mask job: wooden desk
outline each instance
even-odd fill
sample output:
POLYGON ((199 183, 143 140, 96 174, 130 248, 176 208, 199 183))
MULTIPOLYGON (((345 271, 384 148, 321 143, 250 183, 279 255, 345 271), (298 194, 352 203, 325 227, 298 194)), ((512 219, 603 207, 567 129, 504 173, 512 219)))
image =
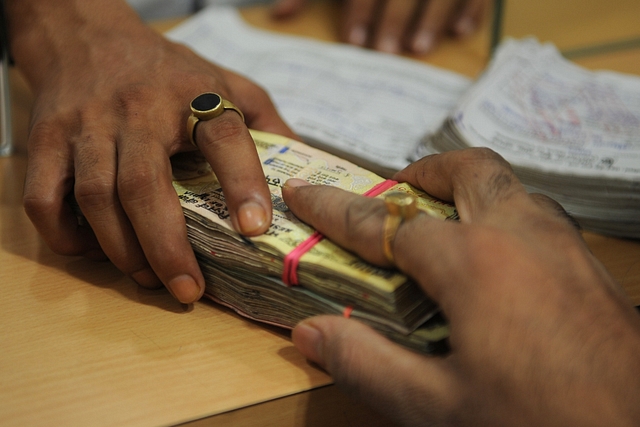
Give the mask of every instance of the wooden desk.
MULTIPOLYGON (((167 292, 142 290, 109 264, 55 255, 42 242, 21 208, 21 196, 26 164, 25 146, 31 97, 18 73, 12 72, 14 129, 17 151, 13 157, 0 159, 0 281, 3 293, 0 304, 0 425, 169 425, 192 421, 191 425, 226 426, 389 426, 388 422, 339 393, 326 374, 307 363, 292 346, 287 333, 244 320, 222 307, 204 301, 187 308, 176 303, 167 292)), ((585 233, 585 237, 592 250, 630 294, 635 303, 640 305, 640 243, 585 233)), ((299 19, 282 23, 270 22, 264 8, 247 9, 243 14, 250 23, 269 29, 333 40, 336 9, 328 3, 317 3, 299 19)), ((461 43, 446 42, 428 61, 475 77, 486 63, 486 31, 461 43)), ((627 68, 640 65, 640 56, 619 59, 627 68)))

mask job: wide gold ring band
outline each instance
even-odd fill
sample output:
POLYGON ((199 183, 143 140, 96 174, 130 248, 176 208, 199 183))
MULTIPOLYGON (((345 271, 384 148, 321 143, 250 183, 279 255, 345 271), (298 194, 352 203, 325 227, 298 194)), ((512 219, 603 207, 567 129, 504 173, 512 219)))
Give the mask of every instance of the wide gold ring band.
POLYGON ((233 103, 212 92, 208 92, 199 95, 192 100, 190 104, 191 114, 187 120, 187 133, 192 144, 197 147, 195 136, 196 125, 201 121, 210 120, 220 116, 227 110, 232 110, 238 113, 244 123, 244 115, 233 103))
POLYGON ((385 218, 383 226, 382 245, 383 252, 386 258, 391 264, 395 265, 395 259, 393 251, 393 245, 399 228, 402 223, 411 219, 418 215, 419 211, 417 205, 416 196, 402 192, 389 192, 384 199, 388 214, 385 218))

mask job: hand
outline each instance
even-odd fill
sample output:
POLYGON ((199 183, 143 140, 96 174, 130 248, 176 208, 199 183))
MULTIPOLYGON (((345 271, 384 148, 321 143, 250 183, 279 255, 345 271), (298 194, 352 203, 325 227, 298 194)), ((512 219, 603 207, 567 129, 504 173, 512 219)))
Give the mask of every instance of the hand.
MULTIPOLYGON (((504 159, 487 149, 473 149, 427 157, 398 173, 394 179, 410 183, 443 200, 456 202, 461 222, 441 222, 424 214, 401 225, 392 246, 398 268, 414 278, 428 295, 438 302, 450 325, 450 354, 445 357, 422 356, 397 346, 358 322, 337 317, 323 316, 305 320, 293 330, 293 342, 304 355, 329 371, 337 383, 354 395, 406 425, 634 425, 640 414, 640 318, 622 291, 587 248, 578 232, 558 206, 548 198, 527 194, 504 159)), ((284 198, 293 213, 339 244, 377 265, 389 265, 383 254, 381 238, 385 210, 382 201, 358 196, 330 187, 310 186, 299 180, 290 180, 283 189, 284 198)))
MULTIPOLYGON (((489 0, 343 0, 344 11, 340 29, 340 39, 348 43, 391 53, 398 53, 404 51, 420 54, 431 52, 442 37, 449 35, 460 37, 470 35, 478 28, 489 4, 489 0)), ((299 12, 307 0, 278 0, 271 11, 276 18, 289 17, 299 12)))
MULTIPOLYGON (((180 302, 189 303, 199 299, 204 289, 204 280, 186 236, 185 220, 171 181, 170 157, 179 152, 194 150, 185 131, 190 101, 201 92, 217 92, 234 103, 244 112, 247 125, 272 132, 294 136, 276 112, 266 93, 248 80, 207 62, 186 48, 170 42, 144 25, 125 3, 116 1, 62 0, 54 2, 15 0, 7 3, 13 54, 17 65, 32 86, 35 96, 28 146, 29 161, 24 192, 24 205, 27 213, 47 244, 57 253, 110 259, 117 267, 145 288, 165 285, 180 302), (72 193, 92 228, 80 227, 67 201, 72 193)), ((253 142, 239 115, 232 111, 227 111, 217 118, 199 123, 195 132, 198 146, 220 179, 235 228, 247 236, 265 232, 271 221, 270 195, 253 142)))

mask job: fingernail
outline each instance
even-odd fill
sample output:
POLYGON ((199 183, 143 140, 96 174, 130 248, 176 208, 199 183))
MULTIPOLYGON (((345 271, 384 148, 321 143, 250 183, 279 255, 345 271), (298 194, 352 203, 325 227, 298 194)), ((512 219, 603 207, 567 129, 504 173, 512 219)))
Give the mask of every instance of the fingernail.
POLYGON ((267 221, 267 215, 265 209, 258 203, 253 201, 249 201, 240 206, 237 218, 241 233, 247 235, 251 235, 264 229, 267 221))
POLYGON ((392 37, 386 37, 377 45, 377 49, 384 52, 390 53, 394 53, 398 52, 398 40, 392 37))
POLYGON ((167 287, 174 297, 182 303, 187 304, 195 302, 202 296, 203 290, 191 276, 187 275, 179 275, 168 282, 167 287))
POLYGON ((141 286, 151 289, 156 289, 162 287, 162 283, 155 273, 151 268, 145 268, 132 274, 131 275, 132 279, 141 286))
POLYGON ((415 53, 426 53, 431 50, 434 44, 434 39, 433 34, 427 32, 423 32, 418 34, 415 38, 413 42, 412 48, 415 53))
POLYGON ((455 28, 456 33, 461 36, 465 36, 469 35, 475 31, 475 25, 472 19, 468 16, 464 16, 456 23, 455 28))
POLYGON ((323 336, 321 332, 307 322, 303 321, 296 326, 293 331, 292 337, 294 344, 299 351, 307 358, 324 367, 323 352, 323 336))
POLYGON ((367 34, 365 28, 361 26, 355 26, 349 32, 347 41, 351 44, 360 46, 364 46, 367 38, 367 34))
POLYGON ((309 183, 301 179, 295 178, 290 178, 285 182, 284 186, 287 187, 300 187, 312 185, 309 183))

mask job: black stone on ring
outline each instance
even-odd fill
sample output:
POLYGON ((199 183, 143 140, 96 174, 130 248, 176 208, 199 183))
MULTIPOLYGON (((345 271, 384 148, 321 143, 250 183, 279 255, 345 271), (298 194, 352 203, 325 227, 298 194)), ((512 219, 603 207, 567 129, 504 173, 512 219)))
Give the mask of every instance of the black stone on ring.
POLYGON ((244 115, 234 104, 215 93, 208 92, 199 95, 191 101, 190 108, 192 113, 187 120, 187 130, 191 143, 196 146, 195 137, 195 128, 199 121, 210 120, 219 116, 227 110, 232 110, 238 113, 244 122, 244 115))
POLYGON ((202 111, 202 112, 215 109, 221 103, 222 99, 218 94, 214 93, 203 93, 192 100, 191 104, 192 110, 202 111))

